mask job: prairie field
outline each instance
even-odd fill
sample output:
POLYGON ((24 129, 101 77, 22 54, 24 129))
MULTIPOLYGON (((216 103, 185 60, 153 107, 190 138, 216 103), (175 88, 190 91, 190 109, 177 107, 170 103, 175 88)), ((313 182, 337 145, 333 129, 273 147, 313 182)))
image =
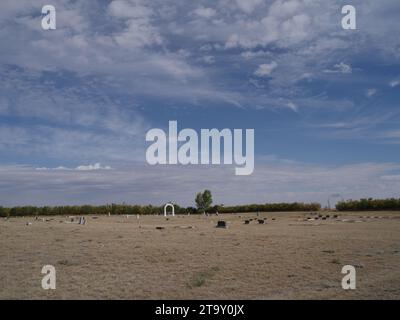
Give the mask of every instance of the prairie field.
POLYGON ((319 214, 331 216, 324 220, 311 213, 286 212, 270 213, 209 216, 198 215, 169 217, 151 216, 86 216, 86 226, 71 222, 71 217, 26 217, 0 219, 0 299, 400 299, 400 212, 324 212, 319 214), (43 290, 41 284, 43 275, 41 271, 44 265, 53 265, 56 270, 56 290, 43 290), (341 283, 344 276, 341 272, 343 265, 353 265, 356 270, 356 290, 343 290, 341 283), (226 220, 228 228, 216 228, 217 220, 226 220), (265 218, 266 224, 259 224, 257 220, 265 218), (251 220, 249 224, 244 224, 245 220, 251 220))

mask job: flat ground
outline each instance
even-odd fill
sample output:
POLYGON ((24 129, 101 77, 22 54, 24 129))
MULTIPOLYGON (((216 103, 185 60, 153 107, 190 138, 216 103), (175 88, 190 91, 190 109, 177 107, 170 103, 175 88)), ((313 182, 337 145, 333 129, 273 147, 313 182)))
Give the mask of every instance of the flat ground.
POLYGON ((246 214, 211 216, 178 216, 167 219, 161 216, 143 216, 138 219, 134 216, 88 216, 86 226, 66 222, 68 217, 54 217, 36 220, 32 217, 0 219, 0 298, 5 299, 373 299, 400 299, 400 212, 364 212, 359 213, 338 213, 340 217, 325 220, 303 221, 311 214, 299 213, 262 213, 258 218, 267 218, 267 224, 262 225, 253 220, 249 225, 242 224, 245 219, 257 218, 256 214, 246 214), (357 290, 343 290, 341 286, 341 268, 348 264, 357 267, 357 290), (57 290, 45 290, 41 289, 42 267, 49 264, 56 268, 57 290), (229 228, 225 229, 214 228, 218 219, 228 220, 229 228))

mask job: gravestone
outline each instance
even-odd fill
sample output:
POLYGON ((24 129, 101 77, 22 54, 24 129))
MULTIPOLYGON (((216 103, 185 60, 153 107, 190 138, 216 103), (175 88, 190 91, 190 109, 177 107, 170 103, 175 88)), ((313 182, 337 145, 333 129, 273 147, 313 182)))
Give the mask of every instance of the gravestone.
POLYGON ((265 220, 260 220, 262 219, 258 220, 258 223, 261 224, 265 224, 265 220))
POLYGON ((215 227, 220 228, 227 228, 227 225, 226 221, 220 220, 217 222, 217 226, 215 227))
POLYGON ((244 223, 245 224, 249 224, 251 222, 249 220, 245 220, 244 223))

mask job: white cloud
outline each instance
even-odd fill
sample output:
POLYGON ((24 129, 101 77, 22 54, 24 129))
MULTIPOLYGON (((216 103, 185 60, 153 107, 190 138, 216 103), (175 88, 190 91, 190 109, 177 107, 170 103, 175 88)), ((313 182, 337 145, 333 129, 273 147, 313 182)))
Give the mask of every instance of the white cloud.
POLYGON ((254 75, 261 77, 269 76, 278 65, 275 61, 273 61, 270 63, 258 65, 260 66, 255 70, 254 75))
POLYGON ((313 38, 314 34, 312 25, 313 21, 308 13, 314 10, 312 1, 305 4, 301 4, 296 0, 287 2, 276 1, 272 4, 266 15, 260 19, 240 19, 232 29, 225 44, 226 49, 239 47, 246 48, 255 48, 259 46, 265 47, 269 44, 274 43, 281 47, 287 48, 299 43, 304 40, 313 38))
POLYGON ((125 18, 142 19, 147 18, 153 15, 153 11, 149 8, 143 5, 138 1, 134 1, 114 0, 109 4, 108 9, 109 13, 113 16, 119 18, 125 18))
POLYGON ((390 131, 386 131, 380 134, 379 137, 382 138, 395 139, 399 139, 400 137, 400 130, 392 130, 390 131))
POLYGON ((119 33, 115 34, 113 38, 119 46, 128 49, 147 46, 156 45, 161 45, 163 41, 157 29, 147 22, 139 19, 133 19, 126 22, 126 29, 119 33))
POLYGON ((390 87, 392 87, 392 88, 397 86, 400 85, 400 80, 394 80, 389 83, 390 87))
MULTIPOLYGON (((245 60, 261 57, 269 44, 280 51, 278 58, 273 50, 266 61, 275 60, 281 65, 280 73, 275 75, 271 89, 281 89, 284 85, 291 91, 304 74, 321 75, 322 63, 330 66, 338 57, 338 51, 352 56, 353 38, 337 29, 337 1, 327 3, 321 0, 310 1, 298 0, 274 0, 268 1, 254 0, 206 1, 200 6, 181 1, 113 0, 105 8, 101 0, 89 5, 84 1, 55 0, 54 4, 63 14, 58 15, 57 38, 41 31, 36 11, 38 7, 26 0, 22 0, 17 3, 3 0, 0 15, 4 20, 0 41, 9 45, 0 54, 0 59, 4 64, 44 71, 69 71, 81 76, 92 75, 109 77, 110 84, 122 91, 132 93, 158 95, 165 92, 186 98, 185 90, 178 90, 182 82, 189 83, 199 92, 212 88, 218 93, 218 84, 222 83, 227 69, 225 63, 237 63, 237 50, 222 52, 224 48, 242 48, 259 50, 254 52, 248 51, 241 55, 245 60), (197 63, 198 48, 210 51, 215 49, 220 51, 224 65, 215 62, 215 68, 208 68, 197 63), (187 19, 188 12, 194 15, 193 8, 199 14, 212 19, 187 19), (184 56, 178 53, 177 42, 189 53, 184 56), (186 40, 181 42, 174 36, 178 35, 186 40), (164 89, 168 83, 169 89, 164 89)), ((380 6, 366 2, 363 14, 365 36, 357 40, 357 50, 364 53, 372 45, 398 55, 398 39, 388 45, 381 45, 389 35, 387 30, 398 21, 390 16, 381 19, 382 10, 374 10, 380 6), (372 21, 386 21, 380 25, 379 36, 372 27, 372 21)), ((254 64, 243 64, 240 69, 247 74, 254 64)), ((382 7, 395 8, 393 1, 384 0, 382 7)), ((199 100, 198 96, 188 100, 199 100)), ((232 92, 240 90, 232 88, 232 92)))
POLYGON ((366 97, 370 98, 376 94, 377 93, 377 89, 373 88, 371 88, 367 90, 366 93, 366 97))
POLYGON ((60 171, 86 171, 105 170, 109 170, 113 169, 109 166, 103 166, 99 163, 94 163, 96 164, 82 165, 78 166, 75 168, 70 168, 63 166, 59 166, 55 168, 39 167, 34 170, 41 171, 51 170, 60 171))
POLYGON ((386 176, 382 176, 381 179, 389 181, 400 181, 400 175, 384 175, 386 176))
POLYGON ((108 9, 109 14, 113 17, 121 19, 125 22, 126 27, 122 32, 116 33, 112 36, 119 46, 127 48, 134 48, 153 45, 158 45, 162 44, 163 40, 157 28, 152 25, 151 18, 154 14, 152 9, 142 4, 141 1, 130 1, 114 0, 109 4, 108 9))
POLYGON ((199 7, 193 11, 193 13, 200 17, 205 18, 210 18, 215 16, 217 12, 216 11, 215 9, 211 8, 206 8, 201 6, 199 7))
POLYGON ((207 43, 207 44, 202 45, 199 49, 201 51, 209 52, 210 51, 214 48, 213 47, 212 45, 207 43))
POLYGON ((241 53, 241 56, 245 59, 247 60, 259 57, 262 57, 271 55, 270 53, 266 51, 259 50, 257 51, 245 51, 241 53))
POLYGON ((388 163, 363 163, 335 166, 303 164, 273 159, 265 162, 256 160, 256 174, 244 178, 233 175, 232 166, 214 166, 210 167, 198 166, 158 166, 136 165, 118 169, 85 171, 73 170, 36 170, 32 167, 20 166, 0 166, 0 202, 5 206, 30 204, 34 205, 87 204, 101 204, 115 202, 122 202, 142 204, 161 204, 171 200, 183 205, 193 205, 195 194, 200 190, 210 188, 213 194, 214 203, 235 204, 304 201, 317 201, 325 205, 328 197, 333 194, 341 194, 345 199, 367 197, 398 197, 400 182, 397 178, 400 168, 400 164, 388 163))
POLYGON ((292 102, 288 102, 287 105, 287 107, 294 111, 294 112, 298 112, 298 108, 296 104, 292 102))
POLYGON ((236 0, 236 2, 239 8, 244 12, 248 14, 252 13, 261 3, 262 5, 263 0, 236 0))
POLYGON ((279 0, 274 2, 271 6, 269 10, 269 14, 272 16, 277 17, 290 17, 296 14, 302 8, 300 7, 304 5, 305 4, 300 1, 296 0, 279 0))
POLYGON ((77 167, 76 166, 76 170, 80 171, 84 171, 101 170, 111 170, 111 167, 109 166, 101 166, 101 164, 100 163, 96 163, 93 165, 81 165, 77 167))
POLYGON ((326 69, 322 72, 329 73, 334 73, 351 74, 352 72, 352 68, 350 64, 347 64, 343 62, 338 63, 340 64, 335 64, 332 69, 326 69))
POLYGON ((201 61, 207 64, 214 64, 215 62, 215 57, 210 55, 206 55, 208 56, 204 56, 200 58, 201 61))
MULTIPOLYGON (((352 61, 353 54, 387 54, 377 64, 390 65, 398 55, 399 39, 390 36, 389 26, 398 24, 396 18, 381 11, 396 7, 395 1, 383 1, 379 4, 365 3, 360 19, 365 37, 353 37, 337 28, 338 3, 319 0, 311 1, 290 0, 254 1, 206 1, 198 12, 207 19, 189 19, 187 14, 197 7, 185 1, 148 1, 144 0, 108 1, 108 8, 103 2, 95 1, 89 5, 84 1, 53 0, 59 12, 57 34, 42 32, 36 5, 27 0, 15 1, 2 1, 0 42, 7 44, 0 53, 1 66, 12 66, 11 75, 0 70, 2 81, 0 87, 0 114, 18 118, 15 125, 2 125, 0 137, 0 151, 23 159, 37 156, 74 159, 82 163, 106 162, 112 159, 135 159, 141 155, 138 149, 146 123, 135 110, 143 97, 174 99, 175 105, 210 105, 221 102, 238 107, 307 109, 348 110, 354 106, 348 98, 332 97, 330 93, 317 97, 303 97, 313 90, 303 90, 296 83, 304 79, 315 81, 325 68, 334 73, 351 73, 352 66, 342 61, 352 61), (279 65, 279 72, 274 72, 275 67, 259 67, 257 80, 249 79, 251 86, 242 85, 257 65, 275 60, 279 65), (47 78, 44 71, 50 71, 49 77, 57 78, 58 83, 40 87, 40 77, 47 78), (31 76, 30 80, 20 82, 16 70, 24 70, 31 76), (228 48, 244 48, 245 52, 239 56, 238 50, 224 50, 224 45, 228 48), (232 70, 241 75, 226 80, 232 70), (64 72, 72 75, 70 79, 59 79, 64 72), (273 78, 267 83, 261 78, 272 74, 273 78), (373 26, 380 22, 380 29, 375 33, 373 26), (199 62, 215 63, 211 68, 199 62), (19 123, 35 123, 41 124, 20 126, 19 123), (83 89, 76 94, 79 85, 83 89), (15 155, 10 149, 15 146, 15 155), (262 90, 264 84, 269 90, 262 90)), ((389 84, 395 88, 400 82, 397 78, 389 84)), ((378 86, 372 78, 370 86, 378 86)))

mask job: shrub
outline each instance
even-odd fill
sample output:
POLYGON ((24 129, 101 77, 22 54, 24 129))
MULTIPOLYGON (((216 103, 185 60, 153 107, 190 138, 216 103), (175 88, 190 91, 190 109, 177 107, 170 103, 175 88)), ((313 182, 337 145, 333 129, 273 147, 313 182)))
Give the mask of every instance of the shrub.
MULTIPOLYGON (((0 216, 5 217, 10 216, 14 217, 23 216, 34 216, 39 215, 43 216, 60 215, 107 215, 109 212, 113 215, 134 215, 138 214, 142 215, 159 214, 163 214, 164 206, 157 206, 147 205, 143 206, 135 205, 128 205, 129 204, 110 204, 99 206, 86 205, 78 206, 58 206, 52 207, 46 206, 42 207, 28 206, 8 208, 0 207, 0 216)), ((233 206, 216 205, 208 209, 211 214, 217 212, 221 213, 237 213, 265 211, 275 212, 278 211, 318 211, 320 208, 320 204, 314 203, 307 204, 303 203, 278 203, 274 204, 256 204, 233 206)), ((184 208, 174 203, 176 214, 193 214, 202 213, 197 208, 191 207, 184 208)))
POLYGON ((336 203, 336 209, 339 211, 363 211, 367 210, 371 211, 384 210, 400 210, 400 199, 390 198, 392 199, 378 199, 368 198, 370 199, 351 200, 343 201, 336 203))

